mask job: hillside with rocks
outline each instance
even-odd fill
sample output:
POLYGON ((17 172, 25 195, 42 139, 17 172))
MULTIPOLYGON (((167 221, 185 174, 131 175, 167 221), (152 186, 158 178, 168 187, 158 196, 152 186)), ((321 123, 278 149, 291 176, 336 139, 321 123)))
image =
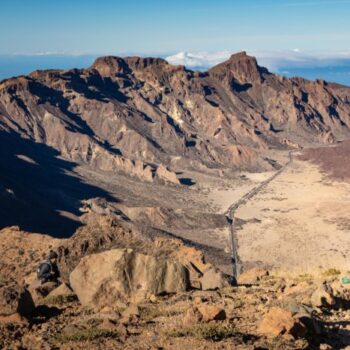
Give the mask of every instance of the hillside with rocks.
MULTIPOLYGON (((64 157, 72 161, 85 163, 105 171, 120 171, 150 181, 156 176, 160 164, 174 168, 179 165, 189 167, 268 168, 270 163, 261 156, 268 147, 300 146, 333 142, 349 135, 349 88, 323 81, 312 82, 299 78, 288 79, 273 74, 258 65, 256 59, 243 52, 231 56, 229 60, 203 73, 188 70, 181 66, 172 66, 162 59, 133 57, 99 57, 92 66, 86 69, 36 71, 29 75, 2 81, 0 85, 0 121, 2 130, 15 132, 21 136, 54 148, 64 157)), ((176 179, 167 174, 171 182, 176 179)))
POLYGON ((130 224, 122 220, 89 213, 84 216, 90 224, 78 230, 71 239, 60 239, 23 232, 14 226, 0 231, 1 276, 0 291, 0 346, 4 349, 96 349, 102 346, 107 349, 230 349, 234 347, 238 349, 340 349, 350 344, 350 315, 349 311, 350 293, 349 285, 341 283, 341 271, 331 270, 317 278, 307 274, 292 278, 273 275, 263 268, 254 268, 241 274, 237 286, 231 286, 227 277, 206 261, 202 253, 194 248, 188 247, 178 240, 144 236, 134 230, 130 230, 130 224), (39 295, 32 286, 35 279, 35 267, 44 257, 49 247, 59 251, 59 263, 62 274, 62 284, 45 296, 39 295))
POLYGON ((182 66, 174 66, 160 58, 120 57, 100 57, 90 68, 40 71, 0 81, 0 349, 271 349, 341 349, 350 345, 350 286, 348 262, 349 224, 347 216, 350 201, 347 165, 350 133, 350 88, 333 83, 278 76, 259 66, 255 58, 242 52, 205 72, 191 71, 182 66), (36 269, 51 249, 57 252, 61 284, 37 290, 36 269))

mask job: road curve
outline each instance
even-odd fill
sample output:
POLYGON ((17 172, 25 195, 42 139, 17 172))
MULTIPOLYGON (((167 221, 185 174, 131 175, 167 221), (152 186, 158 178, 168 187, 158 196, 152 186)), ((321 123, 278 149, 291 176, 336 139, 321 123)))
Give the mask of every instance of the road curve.
POLYGON ((235 232, 236 231, 235 224, 235 211, 241 206, 245 204, 265 187, 272 181, 282 173, 293 161, 293 152, 289 150, 289 159, 287 163, 283 166, 274 174, 271 177, 264 181, 247 193, 237 201, 230 206, 225 214, 229 227, 230 235, 230 242, 232 258, 233 273, 233 277, 237 280, 237 278, 241 272, 241 262, 240 262, 237 250, 237 238, 235 232))

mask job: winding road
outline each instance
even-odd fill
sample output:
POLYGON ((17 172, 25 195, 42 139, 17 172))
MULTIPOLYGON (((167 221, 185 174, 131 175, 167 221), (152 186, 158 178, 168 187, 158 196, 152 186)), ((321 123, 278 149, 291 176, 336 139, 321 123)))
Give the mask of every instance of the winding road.
POLYGON ((237 201, 230 206, 225 214, 229 225, 230 235, 230 241, 232 258, 233 272, 233 276, 237 279, 237 278, 241 272, 241 263, 238 256, 237 247, 238 246, 237 242, 235 222, 235 213, 238 208, 246 203, 277 177, 284 172, 287 167, 293 162, 293 152, 289 150, 289 159, 287 163, 283 166, 274 174, 247 193, 237 201))

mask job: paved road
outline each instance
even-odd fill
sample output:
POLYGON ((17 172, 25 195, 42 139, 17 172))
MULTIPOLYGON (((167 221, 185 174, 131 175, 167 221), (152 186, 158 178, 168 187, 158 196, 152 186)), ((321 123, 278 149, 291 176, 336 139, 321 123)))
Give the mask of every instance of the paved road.
POLYGON ((241 262, 240 262, 237 250, 237 242, 235 222, 235 211, 241 206, 245 204, 265 187, 272 181, 282 173, 293 161, 293 153, 291 150, 289 153, 289 159, 287 163, 282 167, 273 175, 271 177, 264 181, 247 193, 237 201, 232 204, 229 208, 225 214, 229 225, 230 233, 230 240, 232 259, 233 271, 233 275, 236 279, 241 272, 241 262))

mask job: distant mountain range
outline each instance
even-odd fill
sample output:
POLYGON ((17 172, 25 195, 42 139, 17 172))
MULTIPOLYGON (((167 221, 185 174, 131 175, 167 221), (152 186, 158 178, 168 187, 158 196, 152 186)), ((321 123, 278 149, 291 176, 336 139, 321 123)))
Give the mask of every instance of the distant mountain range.
MULTIPOLYGON (((7 226, 14 222, 11 218, 18 219, 17 208, 38 207, 37 215, 49 219, 44 211, 51 205, 71 212, 81 199, 108 195, 105 189, 89 186, 87 181, 68 175, 77 164, 101 173, 133 177, 144 182, 160 181, 181 186, 181 171, 188 170, 207 172, 215 171, 228 174, 235 170, 270 170, 279 166, 271 154, 272 150, 290 149, 330 143, 350 138, 350 88, 320 80, 314 82, 299 78, 290 79, 273 74, 259 65, 254 57, 242 52, 204 72, 193 71, 181 66, 172 65, 160 58, 120 57, 109 56, 97 58, 90 68, 59 70, 37 70, 28 75, 0 81, 0 208, 0 226, 3 218, 7 226)), ((36 220, 34 214, 25 219, 36 220)), ((56 225, 58 218, 54 217, 51 222, 56 225)))
MULTIPOLYGON (((268 68, 272 72, 289 77, 299 76, 310 80, 321 79, 350 86, 350 53, 333 54, 327 53, 304 53, 297 50, 290 51, 276 52, 254 52, 260 63, 268 68)), ((56 69, 83 68, 91 65, 98 55, 94 54, 86 55, 77 55, 53 53, 39 53, 37 54, 28 54, 0 55, 0 80, 24 74, 28 74, 37 69, 56 69)), ((230 52, 226 51, 219 52, 201 52, 195 53, 185 52, 169 55, 160 55, 159 57, 167 59, 170 63, 177 64, 183 64, 188 68, 194 70, 206 70, 217 64, 227 60, 230 56, 230 52)))

